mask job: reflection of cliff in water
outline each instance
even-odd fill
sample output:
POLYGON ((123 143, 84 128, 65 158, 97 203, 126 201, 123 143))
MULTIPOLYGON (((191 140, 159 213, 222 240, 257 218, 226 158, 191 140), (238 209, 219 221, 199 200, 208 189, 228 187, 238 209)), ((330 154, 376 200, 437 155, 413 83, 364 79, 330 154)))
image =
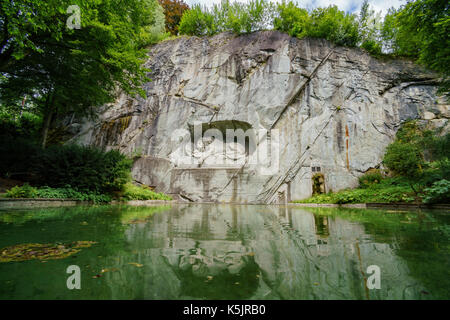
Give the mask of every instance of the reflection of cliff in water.
POLYGON ((121 263, 137 262, 145 266, 122 278, 113 273, 107 275, 112 288, 121 288, 120 292, 113 292, 113 298, 121 298, 127 290, 134 292, 136 298, 151 299, 348 299, 397 299, 420 298, 424 288, 410 276, 406 263, 395 254, 395 244, 377 242, 366 233, 362 225, 332 217, 316 216, 304 210, 256 206, 198 206, 176 207, 165 213, 157 213, 146 223, 129 225, 126 234, 130 250, 137 254, 132 257, 121 257, 121 263), (368 290, 365 285, 366 271, 369 265, 377 265, 382 269, 381 290, 368 290))

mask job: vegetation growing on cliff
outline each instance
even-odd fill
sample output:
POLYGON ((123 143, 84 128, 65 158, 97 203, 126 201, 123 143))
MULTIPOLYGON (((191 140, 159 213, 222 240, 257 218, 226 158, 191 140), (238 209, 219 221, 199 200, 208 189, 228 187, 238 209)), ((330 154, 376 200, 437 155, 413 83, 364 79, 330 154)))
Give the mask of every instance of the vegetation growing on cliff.
POLYGON ((391 8, 384 19, 370 7, 367 0, 364 1, 359 15, 342 11, 336 6, 332 6, 310 10, 299 7, 294 1, 283 1, 279 3, 274 3, 267 0, 251 0, 246 3, 234 2, 224 0, 218 5, 214 5, 211 9, 197 5, 190 10, 186 11, 181 20, 179 30, 181 34, 201 36, 210 35, 222 32, 231 32, 239 34, 270 29, 279 30, 297 38, 309 37, 326 39, 338 45, 363 48, 375 55, 388 54, 395 56, 405 56, 413 58, 418 62, 442 74, 442 92, 447 93, 449 89, 450 60, 450 22, 448 1, 442 0, 417 0, 409 2, 398 9, 391 8))
POLYGON ((166 31, 173 35, 178 35, 178 31, 180 22, 183 15, 186 10, 189 10, 189 6, 182 0, 158 0, 164 11, 166 31))
POLYGON ((396 140, 388 146, 383 162, 387 172, 375 170, 364 175, 359 179, 360 188, 352 190, 346 190, 335 193, 316 195, 309 199, 296 202, 303 203, 334 203, 338 204, 351 203, 368 203, 379 202, 383 203, 404 202, 444 203, 450 202, 450 133, 441 136, 436 132, 422 129, 415 120, 404 124, 397 134, 396 140))

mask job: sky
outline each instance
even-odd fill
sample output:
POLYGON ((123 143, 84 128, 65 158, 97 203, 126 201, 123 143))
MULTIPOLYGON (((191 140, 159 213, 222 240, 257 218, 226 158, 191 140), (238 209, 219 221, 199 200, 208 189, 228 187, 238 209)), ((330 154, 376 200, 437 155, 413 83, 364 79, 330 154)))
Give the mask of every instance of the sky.
MULTIPOLYGON (((302 7, 306 8, 311 9, 318 7, 325 7, 331 5, 337 5, 340 9, 345 11, 354 13, 359 11, 362 4, 364 0, 297 0, 298 4, 302 7)), ((383 17, 391 6, 397 8, 407 2, 404 0, 369 0, 371 7, 377 12, 381 11, 383 17)), ((205 5, 210 5, 214 3, 220 3, 222 0, 184 0, 187 4, 192 5, 198 3, 205 5)), ((281 2, 281 0, 271 0, 274 2, 281 2)), ((245 2, 248 0, 237 0, 240 2, 245 2)))

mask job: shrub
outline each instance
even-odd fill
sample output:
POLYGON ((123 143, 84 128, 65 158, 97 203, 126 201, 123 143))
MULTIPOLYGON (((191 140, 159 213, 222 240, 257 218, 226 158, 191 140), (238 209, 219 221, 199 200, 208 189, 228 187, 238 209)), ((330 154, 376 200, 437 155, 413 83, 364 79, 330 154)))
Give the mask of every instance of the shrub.
POLYGON ((33 187, 26 183, 22 186, 16 186, 7 191, 6 196, 8 198, 16 198, 14 199, 23 198, 30 199, 38 197, 37 196, 37 189, 33 187))
POLYGON ((203 10, 200 5, 194 5, 190 10, 186 10, 181 19, 179 30, 179 34, 194 35, 199 36, 212 35, 217 33, 217 27, 214 16, 207 10, 203 10))
POLYGON ((374 170, 372 171, 367 173, 360 177, 359 180, 360 187, 365 188, 366 188, 374 184, 378 184, 379 183, 384 179, 380 171, 381 170, 374 170))
POLYGON ((184 12, 190 8, 183 0, 159 0, 160 4, 164 8, 165 19, 166 31, 171 33, 173 35, 178 35, 178 28, 182 17, 184 12))
POLYGON ((102 194, 98 194, 94 192, 80 192, 74 189, 69 186, 62 188, 55 188, 45 187, 37 189, 37 197, 44 199, 67 199, 83 201, 91 201, 95 203, 107 203, 112 201, 112 197, 110 195, 102 194))
POLYGON ((210 9, 199 5, 195 5, 184 13, 180 23, 179 30, 180 34, 193 35, 198 36, 213 35, 222 32, 232 32, 236 34, 248 33, 256 31, 263 30, 271 25, 272 4, 266 0, 251 0, 247 3, 235 2, 232 3, 228 0, 223 0, 220 4, 216 4, 210 9))
POLYGON ((338 45, 349 46, 356 46, 360 39, 359 28, 357 17, 353 14, 346 13, 343 11, 339 10, 337 6, 330 6, 326 8, 318 8, 312 11, 310 21, 307 26, 307 36, 326 39, 338 45))
POLYGON ((405 143, 397 139, 395 142, 388 146, 383 162, 387 167, 395 173, 399 175, 408 177, 412 179, 416 179, 419 177, 421 172, 424 165, 424 161, 421 153, 419 148, 412 143, 405 143))
POLYGON ((14 138, 4 135, 0 137, 0 176, 10 178, 16 178, 23 181, 29 180, 31 175, 30 164, 35 162, 36 155, 40 152, 40 148, 32 142, 23 138, 14 138))
POLYGON ((450 201, 450 181, 444 179, 439 181, 438 181, 433 184, 432 187, 428 188, 425 189, 426 196, 424 198, 424 202, 427 203, 449 203, 450 201))
POLYGON ((382 54, 382 44, 378 41, 370 39, 369 40, 365 40, 361 45, 361 49, 362 48, 366 50, 373 55, 377 56, 382 54))
POLYGON ((172 200, 172 198, 162 193, 157 193, 148 188, 136 186, 131 183, 127 183, 122 194, 122 198, 125 200, 172 200))
POLYGON ((42 118, 30 112, 25 111, 20 113, 15 110, 11 110, 0 105, 0 131, 3 135, 8 134, 14 136, 25 137, 36 136, 42 124, 42 118))
POLYGON ((50 147, 39 155, 33 169, 39 177, 38 184, 57 188, 65 187, 67 184, 79 191, 88 191, 100 194, 106 194, 122 190, 124 185, 130 180, 130 172, 132 165, 132 161, 119 152, 114 150, 107 152, 94 148, 75 145, 50 147))
POLYGON ((282 3, 277 6, 277 17, 274 18, 274 29, 287 33, 291 36, 302 38, 303 36, 307 35, 307 27, 309 20, 309 16, 308 12, 304 9, 297 7, 297 5, 291 1, 288 3, 282 3))

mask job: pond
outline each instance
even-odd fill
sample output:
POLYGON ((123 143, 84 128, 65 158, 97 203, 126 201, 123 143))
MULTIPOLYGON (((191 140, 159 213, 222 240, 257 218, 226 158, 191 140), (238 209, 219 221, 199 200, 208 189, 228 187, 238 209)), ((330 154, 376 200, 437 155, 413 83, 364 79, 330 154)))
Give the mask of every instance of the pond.
POLYGON ((396 211, 318 208, 310 209, 286 206, 172 205, 157 207, 102 206, 48 209, 0 211, 0 299, 372 299, 450 299, 450 216, 448 212, 432 211, 396 211), (68 290, 67 282, 72 273, 66 272, 69 266, 79 266, 81 289, 68 290), (368 287, 368 281, 375 274, 380 281, 379 288, 368 287), (376 266, 379 272, 372 273, 370 266, 376 266))

